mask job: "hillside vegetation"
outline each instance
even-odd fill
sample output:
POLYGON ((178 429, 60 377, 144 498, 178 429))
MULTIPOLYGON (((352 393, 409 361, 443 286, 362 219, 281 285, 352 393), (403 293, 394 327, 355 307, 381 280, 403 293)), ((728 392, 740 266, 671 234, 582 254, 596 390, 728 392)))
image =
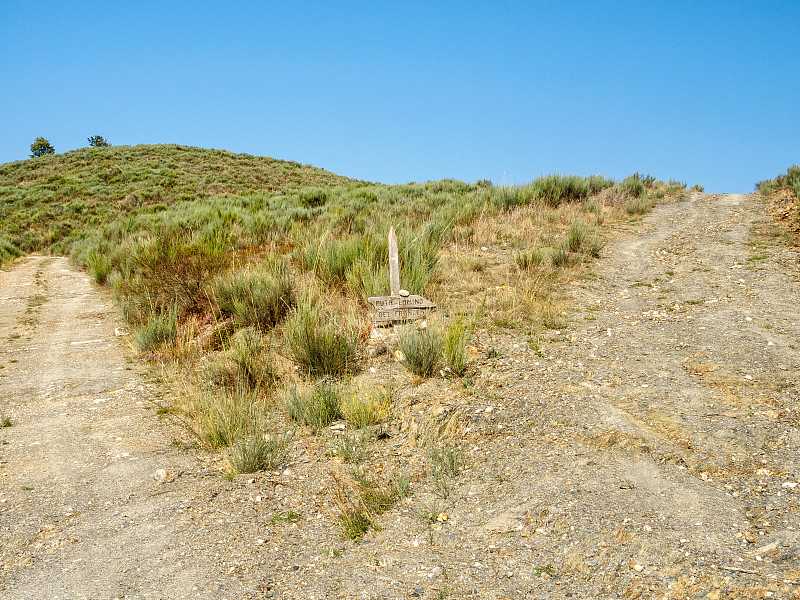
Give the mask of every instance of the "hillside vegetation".
MULTIPOLYGON (((607 227, 642 216, 660 198, 682 195, 686 184, 635 174, 617 183, 602 176, 546 175, 520 186, 496 186, 488 181, 469 183, 452 180, 389 186, 351 180, 316 168, 265 158, 176 146, 141 146, 84 149, 0 166, 0 261, 30 251, 68 253, 100 283, 108 286, 130 325, 135 348, 160 363, 178 392, 175 410, 209 449, 224 448, 231 472, 252 471, 276 465, 286 451, 288 419, 319 433, 333 420, 345 418, 369 440, 369 428, 392 418, 398 392, 384 377, 371 382, 367 366, 388 348, 373 342, 368 296, 389 294, 387 233, 393 225, 399 240, 402 287, 439 305, 426 328, 406 327, 385 343, 412 376, 461 378, 466 387, 473 376, 469 348, 473 330, 521 329, 534 349, 542 329, 565 327, 569 319, 564 284, 577 275, 591 276, 587 266, 601 253, 607 227)), ((380 507, 342 501, 342 524, 346 534, 357 539, 375 516, 404 494, 401 473, 386 480, 380 507)), ((457 472, 456 441, 430 450, 451 462, 450 471, 457 472)))
POLYGON ((785 222, 796 237, 800 237, 800 166, 794 165, 787 169, 786 173, 780 175, 773 179, 760 182, 755 186, 760 195, 772 204, 774 216, 785 222))
POLYGON ((0 239, 8 251, 25 253, 45 251, 65 252, 73 241, 82 237, 89 228, 94 228, 123 216, 162 209, 175 203, 211 197, 295 189, 310 186, 332 186, 353 183, 350 179, 313 167, 270 158, 174 145, 142 145, 138 146, 92 147, 0 165, 0 239))

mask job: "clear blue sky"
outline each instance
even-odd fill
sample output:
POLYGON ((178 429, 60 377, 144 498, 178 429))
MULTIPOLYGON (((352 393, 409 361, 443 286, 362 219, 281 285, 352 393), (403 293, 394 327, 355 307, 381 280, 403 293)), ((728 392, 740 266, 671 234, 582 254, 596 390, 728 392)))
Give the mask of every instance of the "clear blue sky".
POLYGON ((391 183, 454 178, 469 181, 488 178, 497 183, 524 183, 543 173, 603 174, 618 180, 635 171, 704 185, 710 192, 749 192, 756 181, 773 177, 800 160, 800 2, 663 2, 441 2, 427 1, 357 2, 139 1, 135 2, 7 0, 0 7, 0 163, 27 159, 33 138, 44 135, 59 153, 86 145, 88 135, 101 134, 115 145, 171 143, 223 149, 308 163, 354 178, 391 183))

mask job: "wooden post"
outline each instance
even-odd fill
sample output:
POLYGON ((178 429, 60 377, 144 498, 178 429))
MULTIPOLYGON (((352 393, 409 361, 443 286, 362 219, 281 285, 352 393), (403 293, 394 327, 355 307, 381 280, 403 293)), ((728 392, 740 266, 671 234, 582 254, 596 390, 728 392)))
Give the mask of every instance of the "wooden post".
POLYGON ((399 265, 399 259, 396 235, 393 226, 390 229, 388 241, 390 281, 390 295, 398 298, 400 290, 399 265))
POLYGON ((390 280, 390 296, 374 297, 369 297, 368 301, 376 308, 374 319, 376 326, 425 318, 429 311, 435 309, 436 305, 423 297, 418 295, 412 295, 405 291, 401 294, 399 271, 399 259, 396 234, 391 226, 388 240, 390 280))

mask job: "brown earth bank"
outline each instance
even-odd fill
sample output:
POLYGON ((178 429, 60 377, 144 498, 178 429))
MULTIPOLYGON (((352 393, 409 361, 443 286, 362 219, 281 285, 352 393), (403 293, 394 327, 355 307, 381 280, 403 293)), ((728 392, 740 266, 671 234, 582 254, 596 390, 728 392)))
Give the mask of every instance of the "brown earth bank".
POLYGON ((166 421, 159 391, 116 330, 122 327, 107 295, 61 258, 29 257, 0 274, 0 412, 13 423, 0 431, 0 596, 11 599, 212 598, 800 598, 800 437, 798 413, 800 251, 788 247, 761 206, 750 196, 696 194, 678 203, 657 207, 641 224, 609 244, 592 273, 573 283, 568 327, 530 339, 511 333, 477 332, 470 378, 414 381, 387 356, 376 361, 376 377, 392 374, 399 390, 396 417, 366 448, 365 462, 374 474, 402 467, 412 475, 411 494, 377 519, 378 526, 357 543, 344 538, 338 519, 337 484, 346 466, 328 450, 339 429, 318 436, 296 435, 280 470, 225 478, 219 457, 205 454, 175 421, 166 421), (453 440, 463 465, 453 481, 435 486, 419 449, 429 433, 453 440), (389 460, 369 462, 373 452, 389 460))

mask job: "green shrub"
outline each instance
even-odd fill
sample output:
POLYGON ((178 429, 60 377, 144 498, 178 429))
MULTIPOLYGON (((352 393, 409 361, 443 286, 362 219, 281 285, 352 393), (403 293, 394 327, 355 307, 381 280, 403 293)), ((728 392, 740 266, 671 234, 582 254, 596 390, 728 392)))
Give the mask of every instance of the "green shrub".
POLYGON ((504 210, 508 210, 514 207, 524 204, 528 199, 521 188, 517 187, 503 186, 491 187, 491 200, 493 204, 504 210))
POLYGON ((598 258, 600 256, 601 252, 605 245, 599 234, 596 230, 592 235, 587 236, 582 246, 581 251, 584 255, 594 258, 598 258))
POLYGON ((201 377, 204 384, 210 388, 216 388, 227 387, 232 389, 241 383, 238 366, 231 359, 227 353, 221 353, 208 359, 203 365, 201 371, 201 377))
POLYGON ((542 176, 536 179, 530 184, 535 198, 547 205, 553 207, 558 207, 562 202, 579 201, 585 199, 591 192, 590 181, 584 178, 576 175, 563 176, 559 174, 542 176))
POLYGON ((786 178, 786 183, 789 188, 796 197, 800 198, 800 166, 794 165, 788 168, 786 178))
POLYGON ((587 180, 590 195, 593 195, 605 189, 613 186, 615 182, 611 179, 608 179, 601 175, 591 175, 587 180))
POLYGON ((635 174, 625 178, 617 187, 621 193, 630 198, 642 198, 646 193, 645 183, 642 180, 640 174, 635 174))
POLYGON ((252 432, 252 423, 261 421, 263 409, 258 399, 257 392, 242 386, 238 386, 233 389, 225 388, 218 390, 207 390, 203 395, 200 401, 194 404, 189 411, 195 422, 199 425, 201 438, 210 448, 214 449, 229 446, 239 439, 246 436, 252 432))
POLYGON ((568 240, 561 240, 563 241, 550 250, 550 261, 553 267, 559 268, 567 266, 572 262, 572 254, 570 250, 568 240))
POLYGON ((212 286, 212 291, 220 309, 224 314, 231 317, 241 326, 251 326, 266 330, 280 323, 296 303, 294 284, 282 262, 270 267, 265 265, 241 271, 230 272, 215 279, 212 286))
POLYGON ((143 352, 151 351, 161 344, 175 339, 177 335, 177 327, 178 321, 176 308, 166 308, 162 307, 151 312, 145 321, 134 327, 133 335, 134 343, 139 350, 143 352))
POLYGON ((411 372, 421 377, 430 377, 435 371, 443 357, 443 340, 441 334, 432 328, 419 329, 412 325, 405 327, 399 338, 398 343, 399 348, 405 357, 404 364, 411 372))
POLYGON ((579 220, 572 223, 568 234, 567 243, 568 250, 574 253, 580 253, 595 258, 599 256, 604 245, 597 232, 590 234, 587 230, 587 228, 583 221, 579 220))
POLYGON ((276 468, 286 457, 291 436, 286 434, 281 435, 274 431, 269 433, 264 431, 259 419, 250 424, 249 430, 235 440, 227 454, 227 458, 235 473, 252 473, 276 468))
POLYGON ((439 234, 431 231, 428 236, 423 235, 405 246, 399 253, 402 278, 401 283, 412 294, 423 294, 432 275, 438 263, 439 239, 439 234))
POLYGON ((516 253, 514 257, 516 263, 520 270, 527 271, 531 270, 541 265, 544 261, 545 255, 541 249, 535 248, 527 251, 516 253))
POLYGON ((366 260, 357 260, 347 272, 347 286, 353 296, 363 299, 374 296, 380 296, 389 295, 390 291, 389 278, 389 271, 388 264, 378 266, 369 264, 366 260))
POLYGON ((651 210, 651 204, 649 200, 645 198, 630 197, 624 203, 623 207, 626 212, 631 215, 641 215, 645 214, 651 210))
POLYGON ((9 240, 3 237, 0 237, 0 264, 11 260, 21 255, 21 253, 17 247, 9 240))
POLYGON ((263 337, 259 331, 253 328, 247 328, 240 331, 234 336, 232 346, 229 352, 231 358, 238 368, 239 380, 251 387, 256 388, 268 383, 274 382, 276 375, 272 368, 267 355, 267 348, 263 337))
POLYGON ((323 281, 330 285, 341 286, 347 281, 348 271, 359 261, 366 260, 369 265, 374 264, 376 251, 369 236, 362 236, 340 239, 331 239, 329 230, 321 235, 319 240, 313 239, 307 243, 300 253, 299 262, 301 267, 312 271, 323 281))
POLYGON ((391 390, 370 388, 366 390, 354 387, 341 393, 339 404, 339 411, 342 416, 356 427, 360 429, 375 424, 389 416, 392 402, 391 390))
POLYGON ((774 180, 765 180, 756 184, 757 191, 764 196, 769 196, 773 194, 777 189, 777 182, 774 180))
POLYGON ((340 401, 342 394, 342 389, 340 385, 327 381, 323 381, 313 386, 301 391, 295 386, 289 387, 284 393, 284 402, 288 412, 293 419, 307 424, 312 427, 315 431, 319 431, 337 419, 341 417, 340 406, 340 401))
POLYGON ((313 208, 324 206, 328 202, 330 195, 327 190, 316 188, 303 191, 300 196, 300 200, 306 207, 313 208))
POLYGON ((229 246, 224 236, 213 233, 207 235, 197 232, 185 234, 177 231, 164 231, 145 238, 134 244, 130 252, 130 275, 124 278, 122 289, 131 310, 140 311, 149 307, 176 306, 180 313, 197 311, 205 301, 203 292, 208 284, 224 264, 225 254, 229 246))
POLYGON ((285 328, 285 336, 292 359, 306 372, 312 377, 331 376, 338 376, 353 370, 356 366, 357 350, 357 342, 355 332, 335 322, 330 314, 324 314, 320 304, 307 296, 299 302, 288 319, 285 328))
POLYGON ((671 179, 666 183, 667 192, 676 192, 681 190, 685 190, 687 187, 687 183, 671 179))
POLYGON ((584 245, 586 240, 586 228, 583 222, 579 220, 573 222, 571 225, 568 233, 567 242, 568 249, 573 252, 580 252, 584 245))
POLYGON ((107 254, 95 249, 90 251, 86 257, 87 263, 91 276, 98 284, 105 284, 112 269, 112 265, 111 260, 107 254))
POLYGON ((444 337, 444 350, 443 354, 445 363, 452 373, 460 377, 466 372, 467 364, 467 347, 472 331, 472 327, 461 318, 452 319, 444 337))

